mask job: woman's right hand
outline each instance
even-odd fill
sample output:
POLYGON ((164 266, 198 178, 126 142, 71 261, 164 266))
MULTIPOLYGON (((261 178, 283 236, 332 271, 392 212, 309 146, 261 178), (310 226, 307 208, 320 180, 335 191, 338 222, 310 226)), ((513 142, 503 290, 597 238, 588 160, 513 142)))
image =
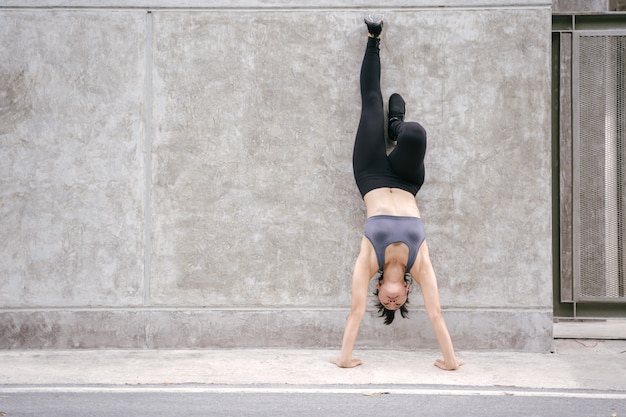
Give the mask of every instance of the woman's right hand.
POLYGON ((341 368, 352 368, 358 366, 362 364, 362 360, 355 358, 353 358, 347 361, 342 360, 341 358, 336 358, 338 359, 331 360, 331 362, 341 368))

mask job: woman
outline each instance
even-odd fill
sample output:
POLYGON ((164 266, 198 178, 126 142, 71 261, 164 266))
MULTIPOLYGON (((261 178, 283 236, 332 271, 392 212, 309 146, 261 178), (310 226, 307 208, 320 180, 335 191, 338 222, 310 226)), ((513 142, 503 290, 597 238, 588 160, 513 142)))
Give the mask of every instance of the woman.
POLYGON ((437 284, 424 235, 424 231, 415 197, 424 182, 424 157, 426 149, 426 133, 423 127, 417 123, 404 121, 405 103, 400 95, 394 93, 389 100, 388 127, 388 138, 397 144, 394 149, 387 157, 385 144, 383 103, 380 85, 380 67, 379 44, 383 26, 382 15, 368 14, 365 19, 368 29, 368 39, 360 75, 362 110, 354 147, 353 164, 355 179, 366 206, 367 220, 354 270, 352 284, 352 303, 343 338, 340 357, 331 362, 344 369, 361 365, 361 360, 351 357, 359 327, 366 309, 369 281, 378 271, 382 272, 376 287, 379 311, 385 318, 385 324, 390 324, 399 308, 403 317, 407 317, 406 304, 412 278, 420 286, 426 310, 434 330, 444 358, 437 359, 434 365, 445 370, 455 370, 463 364, 456 359, 451 339, 441 312, 437 284))

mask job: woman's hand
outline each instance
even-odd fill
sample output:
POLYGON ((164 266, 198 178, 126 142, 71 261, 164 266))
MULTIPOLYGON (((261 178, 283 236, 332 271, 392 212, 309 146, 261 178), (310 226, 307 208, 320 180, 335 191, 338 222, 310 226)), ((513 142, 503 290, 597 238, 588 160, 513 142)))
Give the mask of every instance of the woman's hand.
POLYGON ((443 370, 452 371, 456 370, 461 366, 465 364, 465 362, 454 359, 454 362, 449 363, 444 361, 445 360, 437 359, 434 364, 434 365, 443 370))
POLYGON ((362 364, 362 362, 360 359, 354 358, 348 361, 344 361, 339 358, 331 361, 334 364, 341 368, 352 368, 358 366, 362 364))

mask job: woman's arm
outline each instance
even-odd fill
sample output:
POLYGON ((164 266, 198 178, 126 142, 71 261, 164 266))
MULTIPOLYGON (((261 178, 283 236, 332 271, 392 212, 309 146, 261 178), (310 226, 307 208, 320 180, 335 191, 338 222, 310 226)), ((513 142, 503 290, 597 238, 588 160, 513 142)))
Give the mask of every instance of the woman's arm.
POLYGON ((434 330, 443 355, 443 360, 437 359, 434 365, 445 370, 455 370, 459 367, 464 364, 456 359, 452 341, 443 317, 441 311, 437 282, 433 267, 430 258, 427 244, 424 241, 419 252, 417 261, 411 272, 420 286, 424 301, 425 308, 434 330), (414 275, 412 272, 417 268, 414 275))
POLYGON ((344 332, 340 357, 331 361, 333 363, 342 368, 349 368, 357 366, 362 363, 360 359, 352 358, 352 352, 359 328, 366 309, 368 286, 370 279, 374 275, 376 267, 372 265, 371 244, 364 237, 361 243, 361 249, 356 261, 352 281, 352 295, 351 310, 349 314, 344 332))

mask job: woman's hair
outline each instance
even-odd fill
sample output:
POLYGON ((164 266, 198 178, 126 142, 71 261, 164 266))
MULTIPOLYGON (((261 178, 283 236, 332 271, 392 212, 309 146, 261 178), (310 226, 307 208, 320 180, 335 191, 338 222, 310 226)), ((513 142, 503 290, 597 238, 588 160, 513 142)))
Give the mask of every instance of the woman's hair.
MULTIPOLYGON (((379 290, 380 289, 376 288, 373 294, 376 298, 377 302, 376 306, 378 309, 379 317, 384 317, 384 325, 390 325, 393 321, 395 317, 395 310, 390 310, 384 307, 378 298, 379 290)), ((407 298, 405 302, 399 309, 402 318, 408 318, 408 310, 406 306, 409 302, 408 295, 407 293, 407 298)), ((412 279, 410 273, 405 273, 404 278, 406 284, 410 284, 412 279)), ((378 282, 382 284, 383 278, 383 271, 379 271, 380 274, 378 278, 378 282)))

